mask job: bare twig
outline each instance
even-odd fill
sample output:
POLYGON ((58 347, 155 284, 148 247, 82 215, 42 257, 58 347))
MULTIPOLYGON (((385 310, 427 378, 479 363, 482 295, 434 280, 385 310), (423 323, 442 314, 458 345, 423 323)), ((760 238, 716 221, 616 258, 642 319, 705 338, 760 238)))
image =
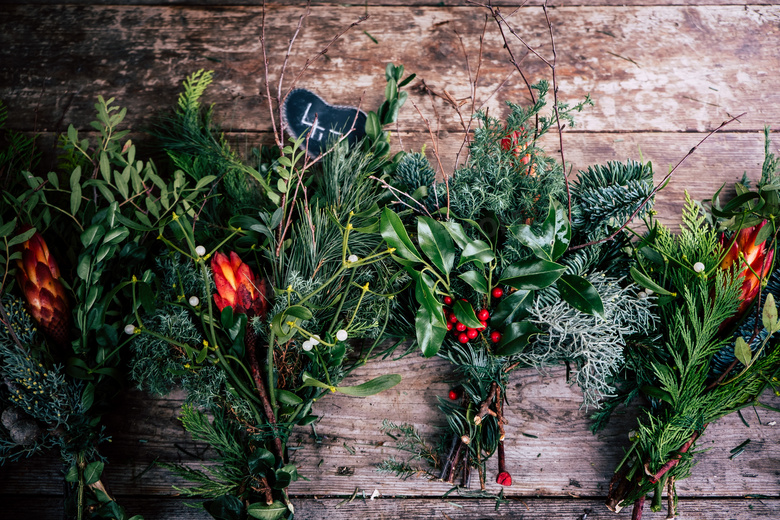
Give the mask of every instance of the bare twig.
POLYGON ((396 196, 396 200, 401 204, 413 210, 415 208, 404 202, 400 199, 399 195, 402 195, 408 198, 416 204, 423 211, 430 217, 432 216, 426 207, 407 193, 392 186, 385 181, 379 178, 372 175, 368 178, 378 182, 385 188, 392 192, 396 196))
POLYGON ((438 149, 438 140, 434 138, 434 136, 429 121, 425 118, 417 105, 412 101, 411 101, 427 128, 433 144, 434 154, 436 158, 445 183, 447 198, 447 211, 446 218, 449 219, 450 215, 450 194, 448 180, 448 176, 444 172, 438 149))
MULTIPOLYGON (((265 0, 263 0, 262 8, 261 29, 261 47, 263 56, 264 70, 264 81, 266 90, 266 94, 275 141, 280 150, 283 148, 283 135, 280 135, 277 129, 274 116, 273 106, 270 89, 268 62, 265 39, 265 0)), ((283 125, 280 121, 280 130, 282 130, 283 125)))
POLYGON ((692 148, 687 153, 654 188, 645 200, 637 208, 620 228, 604 239, 598 240, 575 246, 570 246, 569 249, 571 251, 602 243, 607 242, 613 239, 628 226, 628 225, 644 207, 655 195, 661 189, 665 186, 682 163, 690 156, 711 136, 729 124, 745 115, 744 111, 743 113, 733 117, 728 120, 723 122, 716 128, 711 131, 692 148))

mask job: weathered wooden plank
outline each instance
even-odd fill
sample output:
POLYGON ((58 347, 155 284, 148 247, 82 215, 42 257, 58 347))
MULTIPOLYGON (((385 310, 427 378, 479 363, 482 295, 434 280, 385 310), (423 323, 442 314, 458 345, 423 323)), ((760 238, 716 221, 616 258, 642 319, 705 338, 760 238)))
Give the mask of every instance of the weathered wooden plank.
MULTIPOLYGON (((446 395, 454 376, 448 363, 440 359, 426 359, 410 356, 398 361, 375 362, 355 372, 353 383, 385 373, 401 373, 404 379, 399 386, 376 396, 359 400, 334 393, 317 404, 314 411, 322 417, 316 426, 316 440, 310 428, 295 430, 290 445, 299 447, 292 456, 309 481, 299 481, 289 489, 294 496, 350 496, 357 487, 370 495, 376 488, 383 496, 440 497, 452 486, 418 477, 403 481, 393 475, 377 472, 376 465, 390 456, 403 457, 380 430, 383 418, 413 425, 431 441, 445 422, 437 407, 437 397, 446 395)), ((627 433, 635 424, 633 409, 616 416, 606 430, 595 436, 588 431, 588 415, 580 409, 580 395, 564 383, 564 369, 554 368, 546 378, 531 369, 517 371, 510 380, 507 437, 507 467, 513 476, 513 486, 504 490, 508 497, 531 497, 604 496, 611 473, 628 444, 627 433)), ((114 440, 104 451, 110 460, 105 476, 112 491, 118 495, 173 496, 172 484, 183 484, 166 470, 149 466, 154 460, 200 465, 204 447, 189 440, 176 420, 181 394, 171 399, 152 399, 136 391, 128 393, 105 423, 114 440)), ((711 449, 697 456, 699 462, 691 477, 677 486, 682 497, 739 497, 747 494, 777 496, 779 482, 780 446, 776 412, 748 410, 744 415, 749 428, 734 414, 711 426, 698 447, 711 449), (730 461, 728 451, 750 437, 751 442, 740 456, 730 461)), ((0 469, 0 495, 24 494, 32 488, 45 495, 60 494, 60 464, 52 457, 8 465, 0 469)), ((495 467, 488 467, 488 490, 497 494, 501 487, 493 483, 495 467)), ((780 406, 780 398, 769 395, 766 401, 780 406)), ((475 478, 470 487, 479 488, 475 478)))
MULTIPOLYGON (((114 97, 143 123, 160 108, 173 105, 182 78, 201 68, 216 70, 216 81, 208 99, 215 102, 229 130, 269 130, 269 116, 264 104, 260 35, 262 11, 259 7, 227 8, 223 7, 1 6, 4 29, 0 35, 0 96, 10 107, 12 128, 54 130, 69 122, 85 129, 92 113, 91 106, 98 94, 114 97)), ((780 58, 774 50, 780 46, 780 6, 558 7, 550 12, 555 27, 560 100, 573 103, 590 92, 597 105, 579 118, 579 129, 590 131, 704 131, 745 110, 741 130, 755 130, 780 120, 780 58)), ((439 94, 445 89, 458 99, 469 98, 468 73, 457 34, 461 34, 475 70, 484 14, 477 8, 386 7, 369 10, 371 17, 329 48, 328 59, 315 62, 298 85, 317 89, 331 103, 357 103, 365 89, 362 107, 377 107, 384 92, 383 68, 386 62, 403 63, 439 94), (379 42, 375 45, 364 30, 379 42)), ((314 7, 295 45, 284 84, 334 35, 366 12, 364 7, 314 7)), ((504 81, 510 71, 497 29, 488 24, 477 98, 481 103, 504 81)), ((289 6, 267 8, 268 54, 275 77, 302 9, 289 6)), ((521 35, 550 59, 550 43, 539 7, 525 7, 511 19, 521 35)), ((525 102, 528 93, 516 73, 487 105, 496 114, 503 100, 525 102)), ((425 131, 411 106, 401 113, 400 128, 406 131, 425 131)), ((531 57, 522 62, 531 81, 547 75, 546 66, 531 57)), ((431 121, 435 120, 427 97, 414 89, 411 98, 431 121)), ((439 107, 444 129, 457 129, 459 120, 453 111, 439 107)), ((519 57, 525 54, 512 42, 519 57)))
MULTIPOLYGON (((512 499, 496 508, 495 501, 487 499, 467 499, 455 497, 444 499, 391 499, 382 496, 371 501, 370 494, 360 492, 352 501, 347 498, 324 499, 320 498, 297 498, 293 500, 297 520, 355 520, 439 519, 444 520, 471 520, 488 517, 493 520, 617 520, 631 518, 630 510, 625 510, 618 515, 608 511, 601 500, 588 498, 552 499, 529 498, 512 499)), ((681 499, 679 503, 680 518, 693 519, 709 519, 722 518, 737 520, 776 519, 780 513, 780 500, 774 498, 760 497, 741 499, 681 499)), ((129 514, 142 514, 146 520, 209 520, 213 518, 203 511, 186 506, 187 500, 173 498, 117 497, 129 514)), ((4 501, 4 518, 19 520, 38 520, 61 515, 61 502, 55 497, 41 498, 27 495, 18 497, 12 501, 4 501)), ((650 520, 666 519, 666 511, 653 513, 647 505, 643 518, 650 520)))
MULTIPOLYGON (((40 5, 45 4, 101 5, 144 6, 218 6, 255 7, 262 3, 261 0, 71 0, 54 2, 50 0, 3 0, 8 4, 40 5)), ((768 0, 753 1, 749 0, 690 0, 683 3, 675 0, 576 0, 571 2, 562 0, 547 0, 547 5, 551 7, 563 6, 572 7, 613 6, 656 6, 689 5, 714 6, 727 5, 776 5, 776 1, 768 0)), ((349 1, 335 0, 311 0, 312 7, 331 6, 379 7, 396 6, 442 7, 455 7, 468 5, 468 0, 367 0, 363 1, 353 0, 349 1)), ((491 0, 492 5, 507 8, 515 7, 519 4, 537 6, 542 4, 545 0, 531 0, 519 2, 515 0, 491 0)), ((304 2, 300 0, 267 0, 267 6, 300 6, 304 2)))

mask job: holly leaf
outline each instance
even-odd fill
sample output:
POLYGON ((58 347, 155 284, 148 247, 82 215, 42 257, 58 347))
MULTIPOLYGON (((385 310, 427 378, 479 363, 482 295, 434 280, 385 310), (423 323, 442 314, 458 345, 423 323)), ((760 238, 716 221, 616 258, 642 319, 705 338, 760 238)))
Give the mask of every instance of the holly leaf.
POLYGON ((513 322, 521 320, 529 315, 535 292, 527 290, 517 290, 501 300, 491 316, 490 323, 491 327, 495 329, 502 330, 507 326, 513 322))
POLYGON ((589 281, 582 277, 574 275, 562 275, 558 281, 557 285, 561 298, 577 310, 586 314, 604 316, 604 311, 603 303, 597 291, 589 281))
POLYGON ((421 249, 431 261, 435 267, 445 274, 449 274, 453 266, 455 257, 455 251, 452 239, 443 225, 430 217, 420 216, 417 222, 418 241, 421 249))
POLYGON ((532 259, 515 263, 506 268, 503 272, 499 283, 513 287, 519 290, 538 290, 549 286, 557 280, 562 275, 566 268, 560 264, 540 259, 532 259))
POLYGON ((570 241, 571 231, 569 222, 566 216, 564 208, 558 202, 553 200, 550 205, 547 217, 538 230, 541 233, 537 235, 531 225, 519 224, 508 228, 523 245, 530 248, 538 258, 549 261, 556 261, 566 250, 570 241))
POLYGON ((472 306, 467 302, 460 300, 456 300, 453 305, 453 311, 458 320, 469 328, 479 329, 483 326, 477 317, 472 306))
POLYGON ((419 263, 423 261, 419 253, 411 240, 398 215, 388 208, 385 208, 380 219, 380 233, 388 246, 395 249, 395 254, 404 259, 419 263))
POLYGON ((446 325, 443 320, 443 315, 441 321, 435 320, 427 308, 423 305, 418 310, 415 319, 416 338, 422 352, 423 356, 428 357, 434 356, 439 350, 447 332, 446 325))
POLYGON ((511 323, 505 330, 495 352, 499 356, 510 356, 521 352, 529 343, 531 338, 536 334, 542 332, 533 323, 526 321, 511 323))
POLYGON ((460 278, 470 285, 473 289, 479 293, 484 294, 488 294, 488 283, 487 279, 484 274, 478 271, 471 270, 463 273, 459 275, 459 279, 460 278))

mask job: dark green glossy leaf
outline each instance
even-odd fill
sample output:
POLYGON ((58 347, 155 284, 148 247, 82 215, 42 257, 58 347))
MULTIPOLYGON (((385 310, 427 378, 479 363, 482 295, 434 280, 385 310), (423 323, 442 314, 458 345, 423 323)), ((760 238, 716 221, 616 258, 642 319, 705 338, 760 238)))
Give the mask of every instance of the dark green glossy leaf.
POLYGON ((511 323, 504 331, 501 340, 498 345, 495 354, 501 356, 508 356, 516 354, 522 351, 528 344, 533 336, 541 332, 535 325, 527 321, 511 323))
POLYGON ((641 386, 641 390, 645 395, 659 399, 660 399, 670 404, 673 404, 671 397, 669 393, 659 388, 648 385, 641 386))
POLYGON ((444 316, 442 304, 436 297, 434 291, 434 285, 430 276, 425 272, 421 273, 413 270, 408 272, 414 281, 415 279, 415 295, 417 302, 426 307, 429 313, 437 323, 444 323, 444 316))
POLYGON ((510 231, 522 244, 531 249, 538 258, 550 261, 555 261, 565 252, 570 240, 570 227, 565 210, 557 201, 553 201, 550 205, 548 214, 538 231, 537 235, 531 225, 519 224, 511 227, 510 231))
POLYGON ((428 357, 434 356, 439 350, 447 332, 446 325, 443 320, 434 320, 432 315, 425 306, 421 306, 418 310, 415 319, 416 338, 422 352, 423 356, 428 357))
POLYGON ((248 466, 251 474, 256 475, 264 476, 267 471, 275 466, 275 457, 272 452, 262 448, 257 448, 252 453, 248 459, 248 466))
POLYGON ((581 312, 592 315, 598 315, 603 317, 604 313, 603 303, 597 291, 589 281, 582 277, 574 275, 562 275, 556 284, 562 299, 581 312))
POLYGON ((88 411, 92 406, 94 402, 95 394, 95 385, 91 382, 84 387, 81 398, 81 406, 84 411, 88 411))
POLYGON ((471 270, 459 275, 459 277, 471 286, 476 292, 483 294, 487 294, 489 291, 487 278, 480 271, 471 270))
POLYGON ((417 221, 418 241, 420 247, 427 257, 431 260, 432 264, 436 267, 443 273, 448 274, 453 267, 455 256, 455 251, 452 239, 443 225, 430 217, 420 216, 417 221))
POLYGON ((224 495, 215 499, 206 501, 203 504, 204 509, 216 520, 242 520, 244 508, 243 502, 238 498, 232 495, 224 495))
POLYGON ((395 254, 407 260, 415 262, 422 262, 420 255, 411 240, 399 217, 389 208, 384 208, 380 222, 380 232, 383 238, 390 248, 395 248, 395 254))
POLYGON ((248 505, 247 511, 248 515, 252 518, 263 520, 277 520, 283 517, 288 510, 287 506, 283 503, 279 501, 275 501, 270 505, 259 503, 248 505))
POLYGON ((524 319, 529 315, 535 292, 527 290, 517 290, 502 299, 494 311, 491 317, 490 322, 491 327, 499 330, 503 330, 512 323, 524 319))
POLYGON ((342 386, 336 387, 336 391, 343 394, 356 397, 364 397, 373 395, 393 387, 401 382, 401 376, 397 374, 384 374, 359 385, 353 386, 342 386))
POLYGON ((442 224, 455 242, 461 249, 465 248, 471 240, 469 236, 465 232, 461 224, 456 222, 452 220, 442 222, 442 224))
POLYGON ((483 326, 477 317, 472 306, 467 302, 460 300, 456 300, 453 305, 453 311, 458 320, 469 328, 473 328, 477 329, 483 326))
POLYGON ((276 389, 276 397, 279 402, 285 405, 292 406, 297 406, 303 402, 302 398, 298 396, 292 392, 286 390, 280 389, 276 389))
POLYGON ((493 250, 487 242, 480 240, 473 240, 467 244, 462 253, 458 265, 459 267, 469 262, 476 261, 483 264, 487 264, 495 259, 495 255, 493 250))
POLYGON ((85 484, 90 485, 96 483, 100 478, 104 468, 104 463, 100 461, 95 461, 88 464, 84 470, 83 476, 85 484))
POLYGON ((513 264, 506 268, 501 276, 500 284, 508 285, 519 290, 535 290, 542 289, 549 286, 553 283, 562 275, 566 268, 560 264, 540 259, 530 259, 513 264))

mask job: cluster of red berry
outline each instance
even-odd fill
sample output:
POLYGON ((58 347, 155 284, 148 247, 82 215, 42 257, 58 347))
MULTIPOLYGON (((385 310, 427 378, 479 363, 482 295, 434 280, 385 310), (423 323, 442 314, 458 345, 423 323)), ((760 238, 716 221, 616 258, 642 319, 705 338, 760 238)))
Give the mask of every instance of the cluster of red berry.
MULTIPOLYGON (((447 330, 453 332, 459 342, 464 344, 478 337, 479 333, 487 329, 490 313, 487 308, 479 310, 476 315, 481 324, 479 328, 471 328, 459 321, 455 314, 448 306, 453 304, 453 298, 449 296, 445 296, 443 300, 445 306, 443 309, 447 325, 447 330)), ((498 299, 502 297, 505 291, 500 287, 496 287, 492 289, 491 294, 494 299, 498 299)), ((493 343, 497 343, 501 340, 502 334, 498 331, 492 331, 490 334, 490 339, 493 343)), ((461 301, 468 301, 464 299, 461 301)))

